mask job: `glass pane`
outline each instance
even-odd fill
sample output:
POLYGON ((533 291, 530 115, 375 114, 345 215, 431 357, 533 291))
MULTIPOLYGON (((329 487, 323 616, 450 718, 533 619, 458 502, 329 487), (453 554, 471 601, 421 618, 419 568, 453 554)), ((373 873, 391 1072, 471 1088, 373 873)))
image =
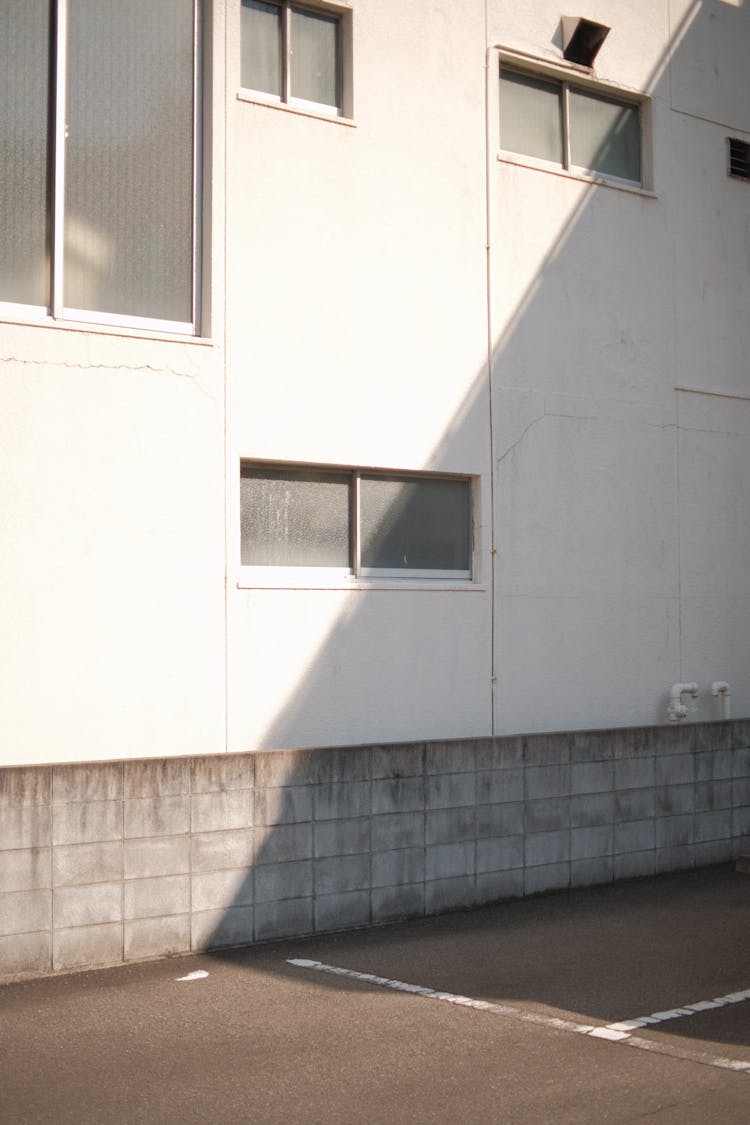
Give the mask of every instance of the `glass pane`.
POLYGON ((469 571, 471 563, 470 485, 468 481, 403 477, 387 478, 363 475, 360 484, 361 565, 366 568, 469 571))
POLYGON ((291 13, 291 96, 330 106, 338 106, 339 101, 337 74, 338 42, 338 21, 335 17, 293 9, 291 13))
POLYGON ((350 564, 350 497, 351 475, 347 473, 284 469, 255 469, 243 466, 241 476, 241 565, 282 566, 327 566, 348 568, 350 564))
POLYGON ((193 217, 193 1, 183 0, 70 0, 69 37, 64 299, 65 307, 185 322, 192 321, 193 217))
POLYGON ((281 43, 281 9, 279 5, 261 2, 257 0, 243 0, 241 11, 241 83, 244 88, 270 93, 280 97, 282 92, 281 43))
POLYGON ((500 140, 502 149, 547 160, 559 164, 563 164, 563 139, 561 85, 502 68, 501 73, 500 140))
POLYGON ((571 90, 569 99, 571 162, 573 166, 595 171, 640 183, 640 124, 638 107, 619 103, 605 98, 571 90))
POLYGON ((45 306, 49 304, 48 227, 48 202, 49 0, 2 0, 0 7, 0 300, 45 306))

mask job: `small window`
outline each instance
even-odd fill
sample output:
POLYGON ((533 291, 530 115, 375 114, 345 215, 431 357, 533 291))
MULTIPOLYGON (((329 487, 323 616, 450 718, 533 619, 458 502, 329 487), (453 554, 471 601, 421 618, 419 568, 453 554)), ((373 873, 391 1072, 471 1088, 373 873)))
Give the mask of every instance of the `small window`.
POLYGON ((430 474, 387 474, 368 471, 267 466, 244 463, 241 468, 241 564, 248 567, 285 568, 328 568, 350 577, 470 579, 471 573, 472 533, 470 479, 430 474))
POLYGON ((328 10, 308 8, 287 2, 271 3, 264 0, 242 0, 241 17, 241 83, 243 88, 261 94, 267 99, 334 116, 343 114, 342 47, 342 17, 328 10))
POLYGON ((734 138, 728 138, 728 173, 731 177, 743 179, 750 179, 750 143, 734 138))
POLYGON ((563 81, 518 70, 502 65, 501 72, 500 137, 502 150, 528 156, 569 171, 595 174, 618 181, 641 185, 641 117, 639 104, 563 81))

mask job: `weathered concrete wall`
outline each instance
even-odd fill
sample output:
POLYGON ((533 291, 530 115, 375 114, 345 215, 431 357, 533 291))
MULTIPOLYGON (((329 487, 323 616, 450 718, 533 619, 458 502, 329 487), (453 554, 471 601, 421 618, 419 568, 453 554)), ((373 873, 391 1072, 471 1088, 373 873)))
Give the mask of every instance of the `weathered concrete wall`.
POLYGON ((0 976, 39 974, 229 946, 410 917, 545 891, 728 861, 738 856, 750 839, 750 721, 652 727, 427 743, 3 769, 0 773, 0 976))

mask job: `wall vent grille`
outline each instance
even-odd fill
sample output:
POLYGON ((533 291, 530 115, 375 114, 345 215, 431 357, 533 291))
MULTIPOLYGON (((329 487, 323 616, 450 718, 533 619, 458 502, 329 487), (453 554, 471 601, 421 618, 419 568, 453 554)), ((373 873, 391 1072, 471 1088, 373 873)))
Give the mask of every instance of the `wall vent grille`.
POLYGON ((728 138, 728 174, 733 177, 744 179, 750 179, 750 143, 742 140, 732 138, 728 138))

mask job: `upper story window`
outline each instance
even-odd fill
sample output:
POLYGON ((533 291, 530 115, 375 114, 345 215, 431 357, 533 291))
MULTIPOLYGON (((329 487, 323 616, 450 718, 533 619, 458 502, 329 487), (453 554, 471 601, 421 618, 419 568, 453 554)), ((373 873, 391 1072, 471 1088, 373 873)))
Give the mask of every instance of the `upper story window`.
POLYGON ((197 177, 198 115, 196 106, 197 0, 4 0, 0 8, 0 314, 76 320, 191 333, 196 330, 197 177))
POLYGON ((526 71, 502 62, 500 76, 500 143, 503 151, 530 157, 547 166, 636 186, 643 186, 641 103, 635 99, 617 96, 596 86, 588 86, 549 75, 526 71))
POLYGON ((260 94, 263 98, 329 116, 343 116, 345 98, 343 69, 345 22, 343 14, 327 7, 309 7, 284 1, 276 3, 259 0, 242 0, 241 17, 241 83, 243 88, 260 94))

